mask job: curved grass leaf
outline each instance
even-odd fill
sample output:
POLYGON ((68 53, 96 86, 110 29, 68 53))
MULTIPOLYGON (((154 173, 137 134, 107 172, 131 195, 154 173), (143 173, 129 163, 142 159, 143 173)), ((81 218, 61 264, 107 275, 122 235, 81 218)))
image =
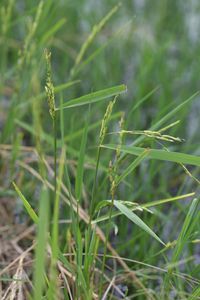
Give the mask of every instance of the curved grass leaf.
POLYGON ((145 231, 154 238, 158 241, 163 245, 165 246, 165 243, 149 228, 139 217, 123 204, 121 202, 114 200, 114 206, 124 215, 130 220, 138 226, 145 231))
MULTIPOLYGON (((178 200, 182 200, 186 198, 191 197, 195 195, 195 193, 188 193, 190 194, 186 194, 178 196, 168 198, 159 200, 157 200, 142 204, 140 204, 141 209, 148 209, 148 208, 160 205, 167 203, 173 202, 178 200)), ((111 201, 109 200, 101 200, 97 205, 95 210, 97 212, 101 209, 106 206, 111 205, 111 201)), ((110 218, 110 214, 106 214, 104 215, 99 217, 92 221, 92 224, 94 224, 108 220, 110 218)), ((119 210, 118 212, 113 212, 111 216, 111 218, 114 218, 122 214, 119 210)), ((131 208, 131 212, 132 211, 136 209, 136 207, 131 208)), ((120 201, 119 199, 118 201, 120 201)))
POLYGON ((198 91, 195 93, 187 99, 181 103, 177 106, 175 106, 175 108, 169 111, 170 112, 166 114, 166 115, 153 125, 151 126, 150 130, 156 130, 165 123, 172 117, 176 114, 183 108, 193 100, 194 100, 194 98, 198 95, 199 95, 200 92, 198 91))
POLYGON ((155 93, 159 88, 161 87, 157 86, 153 89, 147 94, 138 101, 136 103, 129 112, 127 118, 128 121, 127 120, 127 124, 129 120, 134 112, 136 110, 155 93))
MULTIPOLYGON (((96 206, 95 211, 97 213, 98 212, 103 208, 107 206, 111 206, 112 204, 110 200, 104 200, 100 201, 96 206)), ((109 219, 109 214, 108 217, 109 219)))
POLYGON ((27 212, 31 218, 34 222, 35 223, 37 224, 38 222, 38 217, 35 212, 32 208, 31 206, 24 196, 19 189, 17 185, 13 182, 12 183, 18 195, 22 201, 25 208, 26 208, 27 212))
POLYGON ((150 150, 146 149, 129 165, 121 175, 117 177, 116 184, 117 185, 129 175, 141 162, 142 161, 143 161, 146 156, 148 156, 149 151, 150 150))
POLYGON ((42 38, 40 42, 41 44, 45 44, 50 38, 52 38, 53 35, 66 23, 66 19, 64 18, 62 18, 57 22, 46 32, 45 33, 42 38))
MULTIPOLYGON (((122 85, 120 85, 109 88, 85 95, 78 98, 73 99, 63 104, 62 109, 67 108, 77 107, 80 106, 97 102, 105 99, 110 97, 118 95, 124 92, 126 92, 127 88, 123 83, 122 85)), ((62 108, 56 108, 56 110, 60 110, 62 108)))
POLYGON ((96 36, 102 29, 110 19, 118 10, 121 5, 120 3, 119 3, 111 9, 108 13, 98 24, 94 25, 91 32, 88 37, 83 44, 79 52, 75 61, 75 64, 71 70, 70 74, 72 77, 75 73, 77 66, 79 65, 83 58, 87 50, 95 38, 96 36))
MULTIPOLYGON (((54 93, 56 94, 69 88, 72 86, 81 82, 81 80, 73 80, 75 81, 70 81, 59 85, 54 87, 54 93)), ((38 101, 46 97, 46 93, 44 92, 40 93, 39 95, 32 97, 25 101, 23 101, 16 106, 19 108, 23 107, 24 108, 25 106, 30 104, 36 101, 38 101)))
POLYGON ((89 55, 85 60, 81 61, 79 65, 78 64, 74 70, 74 72, 73 76, 78 74, 84 67, 90 63, 95 59, 99 59, 96 57, 99 55, 110 45, 118 38, 120 38, 120 36, 124 36, 126 33, 130 25, 133 21, 133 19, 129 20, 118 29, 106 42, 102 44, 89 55))
MULTIPOLYGON (((149 150, 148 154, 148 158, 165 161, 169 161, 178 163, 194 165, 195 166, 200 166, 200 157, 193 155, 175 152, 170 152, 163 150, 156 149, 152 149, 146 148, 149 150)), ((125 153, 134 155, 138 156, 140 155, 144 152, 145 148, 130 146, 123 145, 120 147, 120 151, 125 153)), ((110 149, 115 150, 119 147, 118 146, 114 144, 109 144, 105 145, 100 146, 106 148, 110 149)))

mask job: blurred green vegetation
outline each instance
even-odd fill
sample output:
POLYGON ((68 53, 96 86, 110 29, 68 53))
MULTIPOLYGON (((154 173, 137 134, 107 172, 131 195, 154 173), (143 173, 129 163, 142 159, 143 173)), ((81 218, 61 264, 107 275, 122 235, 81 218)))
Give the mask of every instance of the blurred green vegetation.
MULTIPOLYGON (((24 154, 19 145, 34 147, 42 155, 51 161, 53 154, 53 130, 46 99, 45 90, 46 66, 43 49, 48 48, 52 54, 52 76, 55 89, 55 99, 57 108, 63 102, 103 89, 124 83, 129 91, 117 99, 109 126, 109 132, 119 131, 118 121, 124 111, 124 126, 125 130, 147 130, 172 110, 199 90, 200 58, 199 54, 200 42, 199 38, 200 26, 199 16, 200 12, 200 1, 165 0, 161 1, 130 0, 124 1, 120 5, 91 41, 77 66, 76 61, 82 46, 96 25, 117 5, 116 1, 49 0, 43 1, 1 0, 0 16, 0 88, 1 92, 0 111, 1 145, 11 145, 9 160, 1 159, 1 167, 3 175, 0 180, 3 195, 12 191, 11 182, 16 181, 37 212, 40 184, 34 175, 27 172, 17 161, 30 161, 32 167, 41 174, 42 166, 30 155, 24 154)), ((199 183, 192 176, 198 179, 199 171, 196 167, 189 166, 190 175, 178 164, 149 160, 144 162, 127 177, 124 184, 120 184, 117 190, 117 198, 142 204, 151 201, 196 192, 198 197, 199 183)), ((84 184, 84 191, 81 204, 84 209, 88 211, 94 177, 94 171, 100 127, 107 105, 107 101, 91 105, 89 110, 86 106, 64 110, 64 136, 69 164, 69 173, 73 190, 81 140, 88 115, 90 119, 85 159, 84 184)), ((132 225, 128 219, 119 217, 113 219, 112 228, 118 228, 118 235, 111 234, 111 244, 121 256, 160 267, 164 265, 166 269, 172 255, 172 249, 162 251, 158 243, 138 227, 132 225)), ((146 137, 138 146, 144 147, 161 148, 165 147, 171 150, 196 155, 200 154, 199 137, 199 113, 200 109, 199 94, 160 128, 179 120, 179 124, 169 129, 169 134, 186 140, 180 143, 171 143, 146 137)), ((167 243, 177 239, 191 202, 191 198, 152 208, 153 214, 144 211, 139 214, 144 222, 151 228, 167 243)), ((193 277, 199 283, 199 266, 195 263, 199 256, 199 243, 193 243, 198 237, 200 223, 196 222, 183 252, 186 263, 181 264, 181 272, 193 277)), ((97 201, 109 198, 110 184, 107 174, 109 163, 114 154, 109 150, 102 150, 100 160, 97 189, 95 196, 97 201)), ((138 265, 130 263, 130 267, 137 270, 140 277, 149 289, 155 289, 161 296, 164 274, 155 274, 150 268, 145 270, 138 265)), ((185 279, 177 278, 169 287, 177 293, 173 299, 185 299, 186 295, 192 291, 196 283, 188 284, 185 279)), ((104 143, 117 143, 119 139, 117 134, 108 134, 104 143)), ((133 159, 131 155, 124 159, 119 170, 121 174, 133 159)), ((63 236, 61 236, 61 248, 66 249, 65 235, 68 226, 63 225, 63 236)), ((66 219, 70 217, 68 206, 64 205, 60 217, 66 219)), ((123 142, 129 144, 135 141, 137 136, 124 135, 123 142)), ((57 154, 62 147, 61 132, 57 130, 57 154)), ((135 293, 134 288, 128 283, 130 295, 135 293)), ((86 225, 80 222, 80 228, 84 232, 86 225)), ((104 231, 106 226, 106 222, 100 225, 104 231)))

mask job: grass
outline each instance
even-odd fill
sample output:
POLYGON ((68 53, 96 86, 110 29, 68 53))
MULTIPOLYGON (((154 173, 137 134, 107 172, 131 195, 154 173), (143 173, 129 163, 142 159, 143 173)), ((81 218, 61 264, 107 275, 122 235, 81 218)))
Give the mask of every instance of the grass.
POLYGON ((1 37, 0 88, 1 92, 0 113, 0 149, 1 161, 0 198, 1 279, 0 299, 62 299, 66 300, 85 299, 200 299, 199 238, 199 174, 200 158, 198 121, 199 101, 199 40, 195 38, 196 27, 191 33, 190 16, 200 9, 199 3, 190 4, 179 1, 168 1, 138 4, 134 1, 117 3, 111 0, 104 3, 78 0, 69 2, 47 0, 43 1, 2 0, 0 24, 1 37))

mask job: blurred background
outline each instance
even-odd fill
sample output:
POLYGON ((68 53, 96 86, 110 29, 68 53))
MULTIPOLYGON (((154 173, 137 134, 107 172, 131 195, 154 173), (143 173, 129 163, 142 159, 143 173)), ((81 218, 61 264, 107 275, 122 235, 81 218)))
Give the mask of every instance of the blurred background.
MULTIPOLYGON (((120 108, 128 111, 133 104, 158 86, 158 91, 153 94, 150 100, 136 114, 132 120, 132 127, 147 128, 163 108, 183 101, 199 89, 199 29, 200 25, 199 16, 199 1, 193 0, 189 2, 167 0, 150 2, 146 1, 123 1, 121 6, 109 19, 103 28, 96 36, 87 50, 76 72, 71 77, 70 71, 73 66, 81 46, 91 32, 94 25, 99 23, 102 19, 117 3, 116 1, 56 1, 47 1, 42 8, 42 12, 37 12, 39 1, 5 1, 1 0, 1 88, 2 92, 1 111, 1 125, 5 121, 5 112, 9 111, 11 91, 15 90, 18 98, 17 102, 25 103, 38 90, 43 90, 44 80, 44 58, 43 53, 45 46, 52 51, 53 69, 53 78, 55 86, 67 82, 70 78, 82 80, 68 91, 63 91, 64 99, 72 98, 76 96, 120 83, 125 83, 128 87, 128 93, 125 99, 119 103, 120 108), (20 63, 23 67, 23 71, 19 76, 20 63), (16 72, 21 80, 16 81, 16 72)), ((198 103, 197 100, 186 114, 190 121, 186 125, 183 118, 181 127, 183 138, 191 138, 194 142, 197 137, 198 120, 197 113, 198 103)), ((22 113, 27 116, 30 105, 25 105, 22 113)))

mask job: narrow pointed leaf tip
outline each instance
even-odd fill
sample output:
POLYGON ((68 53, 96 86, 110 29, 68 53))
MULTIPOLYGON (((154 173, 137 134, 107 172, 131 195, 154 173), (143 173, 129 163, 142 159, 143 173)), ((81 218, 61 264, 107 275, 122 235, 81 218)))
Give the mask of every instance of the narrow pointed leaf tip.
POLYGON ((66 102, 60 107, 55 110, 60 110, 62 109, 76 107, 88 104, 92 104, 93 103, 98 102, 107 98, 118 95, 127 91, 127 86, 123 84, 121 85, 120 85, 109 88, 91 93, 74 99, 70 100, 66 102))
POLYGON ((165 243, 152 231, 150 227, 145 224, 147 223, 145 223, 134 213, 124 205, 118 201, 115 200, 114 202, 114 206, 124 215, 130 220, 138 226, 145 231, 159 242, 163 245, 165 246, 165 243))
POLYGON ((16 182, 12 182, 13 185, 18 195, 22 201, 25 208, 30 217, 34 222, 35 223, 37 224, 38 222, 38 217, 35 212, 31 206, 28 201, 22 193, 18 187, 15 183, 16 182))

